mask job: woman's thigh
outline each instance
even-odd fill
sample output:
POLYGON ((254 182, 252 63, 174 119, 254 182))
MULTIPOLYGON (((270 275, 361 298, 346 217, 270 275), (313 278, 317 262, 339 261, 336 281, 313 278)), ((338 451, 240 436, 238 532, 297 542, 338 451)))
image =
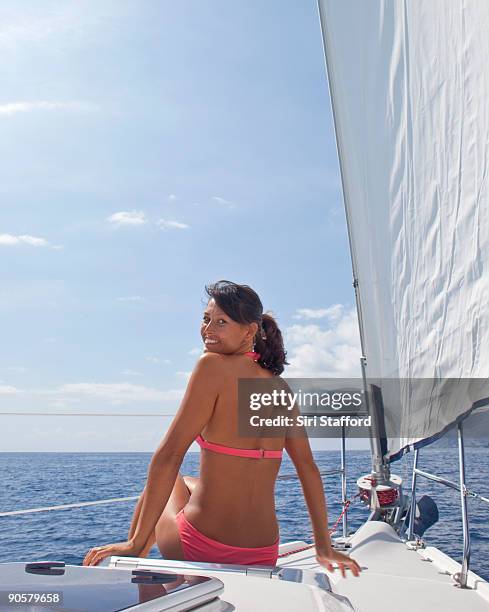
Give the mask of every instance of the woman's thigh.
POLYGON ((190 477, 183 477, 178 474, 174 487, 164 510, 155 528, 155 532, 156 542, 160 551, 164 558, 171 559, 183 559, 183 554, 178 527, 176 520, 177 514, 186 506, 198 478, 190 477))

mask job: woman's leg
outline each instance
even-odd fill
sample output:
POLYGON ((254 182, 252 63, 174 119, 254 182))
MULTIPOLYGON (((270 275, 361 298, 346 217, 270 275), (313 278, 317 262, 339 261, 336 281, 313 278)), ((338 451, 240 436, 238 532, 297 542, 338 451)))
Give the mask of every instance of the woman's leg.
POLYGON ((183 560, 184 556, 178 527, 176 519, 177 514, 186 506, 190 498, 192 492, 198 479, 190 477, 183 477, 179 474, 177 478, 172 492, 165 508, 155 528, 155 538, 160 552, 165 559, 175 559, 183 560))
MULTIPOLYGON (((175 484, 164 511, 161 516, 156 526, 155 530, 149 537, 144 547, 139 556, 142 558, 146 557, 155 543, 158 542, 158 546, 164 558, 183 559, 183 552, 181 548, 180 539, 178 529, 176 522, 176 516, 181 509, 186 505, 199 479, 196 477, 178 475, 175 484)), ((137 526, 145 493, 144 489, 135 509, 129 532, 128 538, 131 538, 137 526)))

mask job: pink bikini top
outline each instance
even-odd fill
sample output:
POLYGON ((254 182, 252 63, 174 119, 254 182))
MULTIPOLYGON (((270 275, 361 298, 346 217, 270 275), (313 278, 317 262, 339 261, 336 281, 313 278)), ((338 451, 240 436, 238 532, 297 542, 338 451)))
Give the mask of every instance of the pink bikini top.
MULTIPOLYGON (((283 450, 248 449, 238 448, 226 446, 207 441, 199 434, 195 440, 199 445, 202 448, 218 453, 226 455, 237 456, 251 458, 275 458, 282 459, 283 450)), ((255 361, 260 360, 260 354, 252 351, 244 354, 250 357, 255 361)))
POLYGON ((226 446, 207 441, 199 434, 195 440, 199 445, 200 447, 220 454, 243 457, 260 459, 261 458, 282 458, 282 450, 249 449, 245 449, 226 446))

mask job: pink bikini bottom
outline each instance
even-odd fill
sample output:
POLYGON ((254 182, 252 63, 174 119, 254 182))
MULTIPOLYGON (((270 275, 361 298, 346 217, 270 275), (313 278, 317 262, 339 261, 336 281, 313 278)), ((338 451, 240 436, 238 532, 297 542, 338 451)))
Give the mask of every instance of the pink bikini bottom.
POLYGON ((203 534, 198 530, 186 519, 182 509, 176 517, 185 560, 218 563, 246 565, 276 565, 278 554, 279 539, 273 544, 269 546, 254 548, 238 547, 225 544, 210 538, 203 534))

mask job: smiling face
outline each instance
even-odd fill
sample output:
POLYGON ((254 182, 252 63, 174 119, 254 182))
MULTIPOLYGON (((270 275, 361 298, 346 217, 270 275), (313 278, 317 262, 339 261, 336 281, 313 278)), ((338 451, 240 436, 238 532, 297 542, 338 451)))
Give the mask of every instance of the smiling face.
POLYGON ((211 298, 208 303, 203 315, 201 326, 201 334, 205 347, 205 351, 226 354, 243 353, 252 350, 254 337, 258 328, 257 323, 243 324, 237 322, 232 319, 216 304, 215 300, 211 298))

